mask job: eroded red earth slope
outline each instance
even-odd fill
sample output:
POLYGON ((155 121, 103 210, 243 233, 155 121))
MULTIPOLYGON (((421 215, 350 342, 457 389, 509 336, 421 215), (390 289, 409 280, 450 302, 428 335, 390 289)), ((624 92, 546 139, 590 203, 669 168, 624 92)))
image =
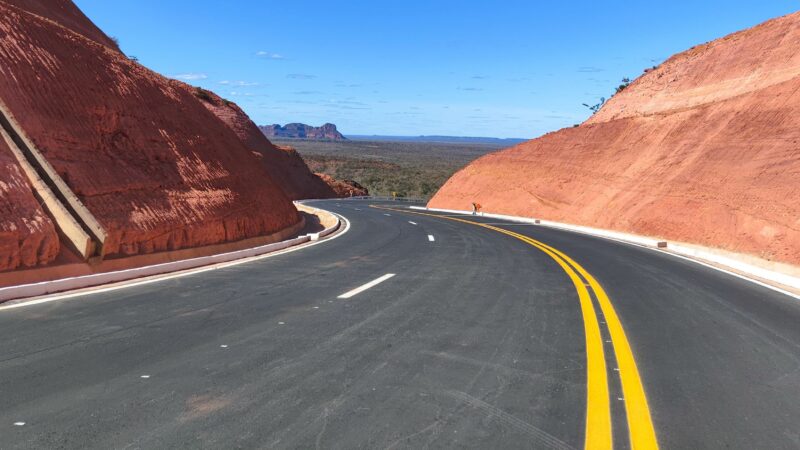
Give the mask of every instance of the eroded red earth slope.
MULTIPOLYGON (((11 2, 0 0, 0 98, 41 152, 109 233, 106 254, 126 255, 204 245, 268 234, 298 223, 298 213, 277 182, 273 180, 256 155, 244 145, 235 132, 204 107, 200 100, 176 81, 169 80, 133 62, 103 41, 105 36, 84 17, 66 9, 66 16, 51 11, 67 2, 11 2), (56 21, 61 16, 70 19, 63 25, 56 21)), ((2 181, 8 185, 11 172, 3 172, 2 181)), ((0 222, 12 222, 16 218, 3 216, 0 222)), ((33 207, 28 214, 37 214, 33 207)))
POLYGON ((800 264, 800 41, 800 13, 795 13, 677 54, 612 98, 600 112, 578 128, 564 129, 476 160, 452 177, 429 203, 431 207, 468 209, 474 200, 482 204, 485 211, 540 218, 701 244, 793 264, 800 264))

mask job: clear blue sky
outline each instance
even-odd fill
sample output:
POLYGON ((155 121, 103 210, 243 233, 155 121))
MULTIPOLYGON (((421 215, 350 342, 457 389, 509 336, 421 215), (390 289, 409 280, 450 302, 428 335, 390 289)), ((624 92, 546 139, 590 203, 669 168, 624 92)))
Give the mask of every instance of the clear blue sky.
POLYGON ((315 124, 335 122, 343 133, 407 135, 434 134, 528 138, 585 120, 589 112, 581 105, 609 95, 622 77, 638 77, 644 69, 690 47, 799 9, 798 0, 606 1, 439 1, 435 0, 319 2, 315 1, 269 2, 253 0, 76 0, 77 5, 108 34, 119 38, 123 51, 160 73, 208 88, 238 103, 259 124, 297 122, 315 124))

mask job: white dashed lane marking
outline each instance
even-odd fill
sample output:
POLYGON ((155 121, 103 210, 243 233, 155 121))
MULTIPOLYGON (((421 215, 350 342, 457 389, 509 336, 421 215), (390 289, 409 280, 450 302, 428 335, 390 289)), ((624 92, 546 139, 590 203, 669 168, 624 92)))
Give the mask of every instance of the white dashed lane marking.
POLYGON ((417 224, 417 223, 412 221, 408 221, 408 223, 409 223, 416 226, 417 224))
POLYGON ((435 240, 434 236, 432 235, 428 235, 428 239, 430 242, 434 242, 435 240))
POLYGON ((343 299, 347 299, 352 297, 383 282, 395 276, 395 274, 388 273, 382 276, 359 287, 345 293, 336 298, 343 299))

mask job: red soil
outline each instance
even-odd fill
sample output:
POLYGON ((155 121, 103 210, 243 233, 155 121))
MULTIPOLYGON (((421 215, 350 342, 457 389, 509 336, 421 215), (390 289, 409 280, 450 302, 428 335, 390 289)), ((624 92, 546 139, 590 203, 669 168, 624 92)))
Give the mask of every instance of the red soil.
MULTIPOLYGON (((0 96, 27 134, 89 210, 109 232, 105 253, 127 255, 225 242, 273 233, 300 221, 296 209, 250 149, 244 145, 234 131, 212 114, 183 84, 165 78, 127 59, 114 49, 97 42, 102 36, 85 37, 72 29, 90 30, 88 20, 80 20, 66 28, 53 22, 53 11, 66 1, 47 2, 47 18, 17 8, 4 0, 0 0, 0 96)), ((0 180, 8 184, 8 172, 2 172, 0 180)), ((19 4, 40 5, 26 0, 19 4)), ((10 221, 4 214, 0 222, 10 221)))
MULTIPOLYGON (((202 103, 236 133, 239 138, 260 160, 271 177, 276 180, 288 197, 293 200, 306 199, 332 198, 338 195, 333 189, 321 179, 311 172, 300 155, 292 147, 278 147, 271 143, 252 120, 234 103, 223 99, 211 92, 203 91, 202 95, 205 99, 202 103)), ((185 84, 187 89, 197 93, 197 89, 185 84)))
POLYGON ((59 250, 59 239, 52 222, 33 195, 25 175, 4 140, 0 137, 0 271, 12 269, 22 266, 29 267, 53 261, 59 250))
POLYGON ((429 203, 431 207, 467 209, 473 200, 482 204, 486 212, 529 216, 701 244, 793 264, 800 264, 800 101, 800 13, 795 13, 678 54, 637 80, 582 126, 551 133, 513 148, 482 157, 453 176, 429 203))
POLYGON ((118 49, 117 44, 113 41, 87 18, 71 0, 0 0, 0 1, 30 12, 37 15, 52 21, 56 24, 67 28, 90 39, 114 49, 118 49))
POLYGON ((365 196, 369 195, 368 190, 356 182, 351 180, 338 180, 324 173, 315 173, 319 177, 335 191, 337 197, 348 197, 365 196))

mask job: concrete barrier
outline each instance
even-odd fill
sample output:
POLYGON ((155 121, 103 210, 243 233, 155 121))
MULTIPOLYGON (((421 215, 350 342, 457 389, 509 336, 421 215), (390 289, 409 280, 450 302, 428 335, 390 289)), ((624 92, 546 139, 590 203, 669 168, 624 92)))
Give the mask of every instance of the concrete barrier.
POLYGON ((54 293, 87 288, 187 270, 218 265, 237 260, 254 257, 282 250, 328 236, 340 229, 341 223, 338 217, 326 211, 315 208, 311 208, 322 213, 329 214, 335 220, 321 232, 304 235, 291 239, 246 249, 206 256, 197 257, 134 268, 52 280, 0 288, 0 303, 5 301, 40 296, 54 293))
POLYGON ((0 302, 15 299, 40 296, 52 293, 103 285, 118 282, 190 269, 222 263, 272 252, 311 241, 307 235, 284 241, 244 250, 159 264, 117 271, 67 278, 24 285, 0 288, 0 302))
POLYGON ((52 220, 60 233, 65 239, 68 245, 78 253, 84 260, 88 260, 95 252, 95 244, 92 238, 73 217, 43 179, 39 175, 35 168, 31 165, 17 145, 4 128, 0 126, 0 137, 5 141, 31 185, 32 193, 52 220))
MULTIPOLYGON (((584 234, 625 243, 634 244, 688 259, 771 288, 777 288, 782 292, 797 297, 796 293, 785 291, 772 283, 777 284, 790 289, 800 291, 800 277, 793 274, 769 269, 746 261, 757 259, 744 255, 730 254, 726 255, 721 251, 691 244, 667 242, 663 240, 608 230, 524 217, 487 213, 479 213, 480 216, 501 219, 523 223, 527 223, 584 234)), ((409 207, 415 210, 425 210, 457 214, 472 215, 471 211, 430 208, 415 206, 409 207)), ((763 265, 779 265, 764 260, 763 265)))
MULTIPOLYGON (((30 181, 37 188, 37 180, 46 184, 50 195, 54 194, 61 206, 54 208, 52 204, 47 205, 48 211, 54 214, 50 216, 67 236, 73 236, 77 233, 70 231, 73 223, 80 224, 83 231, 93 239, 94 243, 91 247, 92 251, 97 252, 100 257, 104 256, 104 246, 107 235, 106 231, 94 216, 75 194, 29 138, 5 104, 0 100, 0 125, 5 131, 4 137, 9 139, 14 143, 11 147, 23 168, 32 167, 36 173, 30 181)), ((80 242, 73 242, 84 257, 89 258, 83 253, 87 250, 81 247, 80 242)), ((43 192, 37 192, 41 197, 48 198, 43 192)), ((27 169, 25 173, 31 176, 27 169)))

